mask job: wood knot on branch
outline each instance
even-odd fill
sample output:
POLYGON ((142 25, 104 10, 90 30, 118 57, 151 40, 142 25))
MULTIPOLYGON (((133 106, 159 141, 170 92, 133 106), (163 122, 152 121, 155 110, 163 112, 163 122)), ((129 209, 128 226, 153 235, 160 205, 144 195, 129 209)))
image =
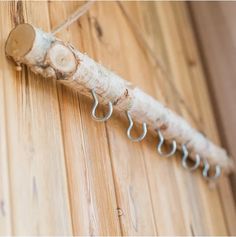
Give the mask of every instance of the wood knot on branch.
POLYGON ((73 52, 67 46, 62 43, 54 42, 56 43, 53 43, 48 51, 45 62, 46 65, 50 65, 54 70, 55 72, 56 78, 62 80, 74 74, 77 68, 78 64, 78 62, 73 52))

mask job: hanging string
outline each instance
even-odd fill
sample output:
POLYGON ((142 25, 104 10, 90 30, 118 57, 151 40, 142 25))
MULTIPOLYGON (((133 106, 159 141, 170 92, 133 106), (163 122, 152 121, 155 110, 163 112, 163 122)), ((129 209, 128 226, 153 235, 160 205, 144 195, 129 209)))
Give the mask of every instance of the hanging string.
POLYGON ((71 15, 63 22, 56 27, 51 31, 51 34, 54 35, 61 31, 62 30, 68 27, 82 16, 87 12, 94 3, 96 1, 92 0, 90 0, 88 1, 80 7, 71 15))

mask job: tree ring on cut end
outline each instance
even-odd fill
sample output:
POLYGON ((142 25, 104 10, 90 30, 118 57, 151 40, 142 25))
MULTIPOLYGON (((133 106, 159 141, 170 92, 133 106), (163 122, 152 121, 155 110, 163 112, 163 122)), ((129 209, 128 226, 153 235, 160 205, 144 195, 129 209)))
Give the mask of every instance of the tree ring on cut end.
POLYGON ((48 53, 48 60, 51 66, 56 70, 61 73, 71 73, 75 71, 77 66, 77 62, 74 55, 69 48, 62 44, 58 43, 54 44, 54 46, 53 44, 48 53))
POLYGON ((13 29, 10 33, 7 40, 6 44, 5 49, 7 55, 12 57, 15 59, 22 57, 23 57, 32 49, 35 39, 35 30, 30 24, 24 23, 26 24, 20 24, 13 29))

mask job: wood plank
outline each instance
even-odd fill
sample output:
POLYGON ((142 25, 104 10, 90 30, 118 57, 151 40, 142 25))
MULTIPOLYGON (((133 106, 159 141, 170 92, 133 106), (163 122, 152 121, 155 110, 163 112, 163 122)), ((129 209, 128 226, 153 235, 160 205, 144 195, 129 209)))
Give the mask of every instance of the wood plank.
MULTIPOLYGON (((16 73, 14 66, 7 61, 4 54, 1 54, 1 68, 4 68, 1 79, 5 81, 1 88, 1 94, 5 95, 5 125, 6 129, 5 142, 7 148, 7 152, 1 156, 3 162, 7 160, 4 167, 8 166, 10 198, 11 218, 12 227, 10 231, 13 234, 23 235, 28 234, 34 235, 45 234, 71 234, 71 222, 67 191, 67 185, 64 162, 64 153, 62 144, 59 109, 57 99, 56 87, 54 82, 48 82, 44 79, 36 76, 24 69, 21 73, 16 73)), ((1 21, 1 49, 3 49, 5 40, 15 23, 19 23, 23 20, 33 23, 48 30, 48 25, 47 14, 42 18, 39 12, 47 12, 47 3, 17 2, 18 3, 9 2, 4 2, 0 4, 2 18, 5 19, 1 21)), ((3 175, 7 175, 7 168, 3 175)), ((6 231, 4 234, 11 233, 6 231)))
MULTIPOLYGON (((9 179, 9 165, 7 157, 7 153, 8 153, 6 137, 7 132, 6 109, 7 106, 6 101, 5 94, 3 89, 5 83, 3 75, 3 68, 2 59, 0 62, 0 86, 1 90, 0 97, 0 115, 1 113, 0 120, 0 163, 0 235, 11 235, 12 233, 11 212, 11 203, 9 179)), ((2 11, 4 9, 0 7, 0 22, 3 22, 3 17, 4 15, 2 11)), ((0 33, 0 42, 3 42, 4 42, 5 38, 4 39, 3 34, 0 33)), ((3 52, 4 50, 4 44, 2 43, 0 45, 0 51, 3 52)))

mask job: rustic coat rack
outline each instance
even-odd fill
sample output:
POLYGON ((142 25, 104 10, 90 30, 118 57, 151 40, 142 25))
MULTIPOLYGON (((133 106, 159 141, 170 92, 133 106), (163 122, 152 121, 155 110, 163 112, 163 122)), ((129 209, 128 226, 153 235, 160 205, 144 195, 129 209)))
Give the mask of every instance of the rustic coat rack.
POLYGON ((157 145, 157 150, 160 155, 164 157, 172 157, 179 148, 182 152, 182 163, 183 167, 191 171, 196 170, 198 167, 203 166, 202 174, 205 179, 210 180, 215 180, 220 176, 222 167, 226 172, 232 171, 233 163, 227 154, 225 150, 214 144, 201 133, 190 126, 185 120, 156 100, 155 99, 96 62, 88 56, 76 50, 73 46, 58 39, 51 33, 47 33, 29 24, 20 24, 10 32, 9 36, 6 43, 6 55, 14 60, 17 65, 16 69, 21 70, 21 64, 25 64, 35 73, 47 78, 55 79, 60 82, 72 88, 82 94, 93 98, 94 102, 92 110, 92 116, 95 120, 105 122, 111 117, 114 108, 116 111, 125 112, 129 121, 129 127, 127 131, 128 138, 135 142, 139 142, 144 139, 147 133, 147 129, 157 134, 159 141, 157 145), (142 133, 139 137, 135 138, 131 136, 131 132, 133 125, 133 121, 140 123, 143 129, 142 133), (108 106, 108 113, 103 117, 97 117, 96 111, 99 102, 100 103, 108 106), (171 150, 167 153, 162 152, 162 148, 165 141, 171 145, 171 150), (210 167, 214 167, 214 174, 209 174, 210 167), (191 166, 187 161, 190 157, 194 162, 191 166))

